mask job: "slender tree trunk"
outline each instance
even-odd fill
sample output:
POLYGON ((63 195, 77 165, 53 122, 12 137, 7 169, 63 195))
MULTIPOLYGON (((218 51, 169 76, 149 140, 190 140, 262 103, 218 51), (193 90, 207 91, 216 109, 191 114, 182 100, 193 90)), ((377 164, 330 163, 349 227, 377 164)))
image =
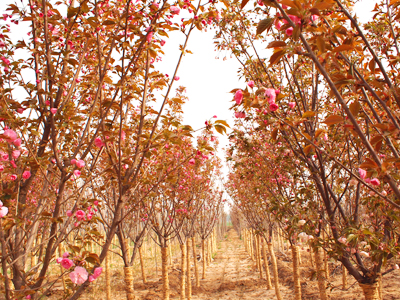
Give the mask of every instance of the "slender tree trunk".
POLYGON ((106 260, 105 265, 105 269, 106 287, 106 300, 111 300, 111 288, 110 271, 110 252, 108 251, 106 256, 105 259, 106 260))
POLYGON ((328 298, 326 287, 326 281, 325 272, 322 270, 323 264, 320 253, 319 248, 317 248, 314 253, 315 259, 317 278, 318 286, 321 300, 327 300, 328 298))
POLYGON ((259 271, 260 269, 259 260, 257 248, 258 247, 257 244, 257 235, 255 235, 254 238, 254 253, 256 265, 256 269, 259 271))
POLYGON ((196 250, 195 235, 194 237, 193 235, 192 240, 193 255, 194 265, 195 273, 196 287, 200 287, 199 273, 198 270, 197 257, 196 250))
POLYGON ((169 263, 172 267, 173 262, 172 257, 172 242, 169 246, 168 244, 169 254, 169 263))
POLYGON ((205 249, 205 241, 206 240, 202 239, 202 260, 203 264, 202 275, 202 279, 205 279, 206 264, 205 249))
POLYGON ((124 267, 124 277, 126 292, 127 300, 135 300, 134 289, 133 283, 134 281, 134 274, 133 276, 134 271, 132 266, 128 267, 124 267))
POLYGON ((328 256, 326 251, 324 251, 324 264, 325 274, 327 281, 329 278, 330 273, 329 270, 329 261, 328 256))
POLYGON ((259 271, 260 279, 261 279, 265 278, 263 276, 263 269, 262 265, 261 252, 260 237, 261 236, 257 235, 257 240, 256 238, 257 246, 257 253, 258 261, 259 271))
POLYGON ((364 294, 365 300, 380 300, 379 293, 379 284, 377 281, 376 283, 370 284, 363 284, 359 283, 359 285, 361 288, 364 294))
POLYGON ((282 296, 280 292, 278 275, 278 271, 276 259, 273 248, 272 243, 268 243, 268 248, 271 259, 273 270, 274 282, 275 292, 277 299, 278 300, 283 300, 282 296))
POLYGON ((165 300, 169 300, 170 290, 169 286, 168 267, 168 247, 161 247, 161 253, 162 271, 163 291, 163 299, 165 300))
POLYGON ((383 288, 382 275, 380 272, 378 276, 379 292, 379 296, 380 300, 383 300, 383 288))
MULTIPOLYGON (((65 295, 66 290, 65 279, 63 273, 63 268, 60 263, 61 279, 62 279, 63 291, 65 295)), ((58 249, 59 253, 59 257, 62 257, 63 253, 63 250, 62 243, 60 243, 58 249)))
POLYGON ((310 255, 311 266, 314 267, 313 251, 313 250, 310 245, 309 249, 310 255))
POLYGON ((300 267, 302 263, 301 250, 297 245, 298 262, 299 266, 300 267))
POLYGON ((185 290, 186 271, 186 264, 187 260, 186 255, 186 243, 182 244, 180 244, 181 254, 181 268, 180 287, 180 299, 183 300, 185 299, 185 294, 186 288, 185 290))
POLYGON ((210 238, 208 238, 207 241, 207 265, 208 267, 211 262, 211 258, 212 254, 211 256, 210 238))
POLYGON ((345 290, 347 289, 347 270, 342 264, 342 289, 345 290))
POLYGON ((190 258, 190 250, 191 246, 190 244, 190 240, 188 237, 186 246, 187 248, 187 284, 186 282, 187 288, 187 299, 190 300, 192 299, 192 290, 191 275, 190 258))
POLYGON ((294 288, 295 295, 294 299, 297 300, 301 300, 301 290, 300 277, 299 258, 299 247, 297 246, 292 245, 291 249, 292 249, 293 270, 294 288))
POLYGON ((264 239, 261 239, 262 243, 262 253, 264 262, 264 266, 266 275, 267 285, 267 290, 273 289, 272 288, 271 280, 270 276, 269 267, 266 250, 265 243, 264 239))
POLYGON ((141 270, 143 283, 146 283, 147 281, 145 271, 145 267, 144 260, 142 252, 142 246, 138 248, 139 253, 139 257, 141 266, 141 270))

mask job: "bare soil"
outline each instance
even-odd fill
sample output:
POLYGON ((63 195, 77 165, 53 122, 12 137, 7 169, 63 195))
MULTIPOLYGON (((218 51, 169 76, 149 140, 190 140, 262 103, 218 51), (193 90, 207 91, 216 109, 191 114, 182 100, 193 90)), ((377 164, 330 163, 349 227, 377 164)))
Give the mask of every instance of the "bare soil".
MULTIPOLYGON (((221 300, 236 299, 264 299, 276 299, 274 289, 268 291, 265 279, 260 279, 255 262, 251 260, 236 232, 232 228, 219 244, 213 260, 206 271, 206 279, 200 281, 200 288, 195 288, 194 269, 193 262, 191 266, 193 293, 192 300, 215 299, 221 300)), ((360 288, 352 277, 348 275, 348 289, 343 291, 341 286, 342 278, 340 265, 330 262, 331 275, 329 279, 330 295, 331 300, 353 300, 364 299, 360 288)), ((156 276, 153 268, 148 268, 147 284, 142 283, 139 269, 134 287, 137 294, 137 299, 150 300, 162 299, 162 286, 160 270, 156 276)), ((276 250, 281 288, 283 299, 294 299, 293 290, 292 265, 290 252, 276 250)), ((309 257, 309 253, 303 249, 302 254, 301 276, 302 280, 302 299, 319 299, 317 283, 315 279, 310 281, 310 277, 313 271, 309 257)), ((383 300, 400 299, 400 271, 395 271, 383 277, 383 300)), ((181 272, 179 266, 179 251, 176 251, 176 255, 171 266, 169 275, 171 294, 170 299, 179 299, 179 281, 181 272)), ((116 269, 112 277, 112 299, 126 299, 123 280, 123 273, 122 269, 116 269)), ((88 290, 82 298, 86 300, 105 300, 105 283, 100 280, 88 290)), ((199 272, 201 277, 202 263, 199 263, 199 272)), ((201 248, 197 248, 198 253, 201 248)))

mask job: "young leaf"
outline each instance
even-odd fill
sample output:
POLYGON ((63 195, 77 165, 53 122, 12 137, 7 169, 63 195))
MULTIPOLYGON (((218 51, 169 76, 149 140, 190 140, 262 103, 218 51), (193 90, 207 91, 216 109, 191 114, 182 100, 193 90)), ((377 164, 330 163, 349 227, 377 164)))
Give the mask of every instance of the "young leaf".
POLYGON ((267 29, 271 28, 274 19, 272 18, 269 18, 261 20, 257 26, 257 30, 256 33, 257 35, 262 33, 263 32, 267 29))

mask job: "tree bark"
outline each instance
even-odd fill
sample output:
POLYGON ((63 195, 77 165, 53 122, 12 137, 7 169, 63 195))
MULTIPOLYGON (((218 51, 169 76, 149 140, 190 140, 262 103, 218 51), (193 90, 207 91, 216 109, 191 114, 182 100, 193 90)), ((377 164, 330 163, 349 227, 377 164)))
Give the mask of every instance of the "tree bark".
POLYGON ((198 269, 197 258, 196 249, 195 238, 193 235, 192 240, 193 256, 195 272, 196 287, 199 287, 200 285, 199 274, 198 269))
POLYGON ((291 249, 292 249, 293 270, 294 288, 295 295, 294 299, 297 300, 301 300, 301 290, 300 277, 299 258, 299 250, 298 246, 296 246, 292 245, 291 249))
POLYGON ((315 258, 316 270, 318 286, 321 300, 327 300, 328 298, 326 287, 326 282, 325 271, 322 270, 323 266, 323 264, 320 253, 319 248, 317 248, 314 254, 315 258))
POLYGON ((376 282, 372 284, 363 284, 359 283, 359 285, 361 288, 364 294, 365 300, 380 300, 379 293, 379 284, 380 283, 376 282))
POLYGON ((180 287, 180 299, 183 300, 185 299, 185 291, 186 291, 185 287, 186 273, 186 244, 184 243, 185 244, 180 244, 181 254, 181 268, 180 287))
POLYGON ((347 270, 342 264, 342 288, 343 290, 347 289, 347 270))
POLYGON ((107 254, 105 258, 106 262, 105 263, 105 269, 106 287, 106 300, 111 300, 111 288, 110 271, 110 252, 107 252, 107 254))
POLYGON ((145 267, 144 260, 142 252, 142 247, 139 247, 138 249, 139 253, 139 257, 141 266, 141 270, 143 283, 146 283, 147 281, 145 271, 145 267))
POLYGON ((202 244, 201 242, 202 248, 202 260, 203 264, 202 275, 202 279, 205 279, 206 262, 205 251, 205 241, 206 240, 202 239, 202 244))
POLYGON ((282 296, 280 292, 278 275, 278 271, 276 259, 272 245, 272 243, 268 243, 268 248, 271 259, 273 270, 274 282, 275 292, 277 299, 278 300, 283 300, 282 296))
POLYGON ((192 299, 192 290, 191 275, 190 258, 190 250, 191 246, 190 244, 190 240, 188 237, 186 246, 187 248, 187 278, 186 282, 187 288, 187 299, 190 300, 192 299))
POLYGON ((273 289, 272 288, 271 280, 270 276, 268 260, 267 255, 265 244, 265 242, 263 238, 262 240, 262 253, 264 262, 264 266, 266 275, 267 285, 267 290, 273 289))
POLYGON ((126 292, 127 300, 135 300, 134 289, 133 285, 134 279, 133 273, 134 273, 133 267, 132 266, 130 267, 124 267, 124 277, 126 292))
POLYGON ((169 286, 168 267, 168 247, 161 247, 161 252, 162 272, 163 292, 163 299, 165 300, 169 300, 170 292, 169 286))

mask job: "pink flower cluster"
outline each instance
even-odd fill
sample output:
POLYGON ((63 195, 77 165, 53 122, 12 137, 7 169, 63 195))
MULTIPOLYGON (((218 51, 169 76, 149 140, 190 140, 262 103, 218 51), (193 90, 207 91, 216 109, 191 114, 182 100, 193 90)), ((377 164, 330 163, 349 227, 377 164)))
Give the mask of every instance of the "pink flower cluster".
POLYGON ((276 90, 271 88, 266 89, 266 90, 264 95, 268 98, 269 108, 270 111, 273 112, 279 109, 279 106, 275 103, 276 97, 280 92, 280 90, 276 90))
POLYGON ((2 201, 0 201, 0 218, 2 218, 8 214, 8 208, 4 206, 3 205, 2 201))
POLYGON ((358 169, 360 177, 360 178, 364 180, 367 183, 369 183, 373 185, 374 186, 379 186, 380 184, 380 183, 379 179, 375 178, 371 179, 370 178, 366 178, 367 173, 366 170, 365 170, 361 168, 358 169))

